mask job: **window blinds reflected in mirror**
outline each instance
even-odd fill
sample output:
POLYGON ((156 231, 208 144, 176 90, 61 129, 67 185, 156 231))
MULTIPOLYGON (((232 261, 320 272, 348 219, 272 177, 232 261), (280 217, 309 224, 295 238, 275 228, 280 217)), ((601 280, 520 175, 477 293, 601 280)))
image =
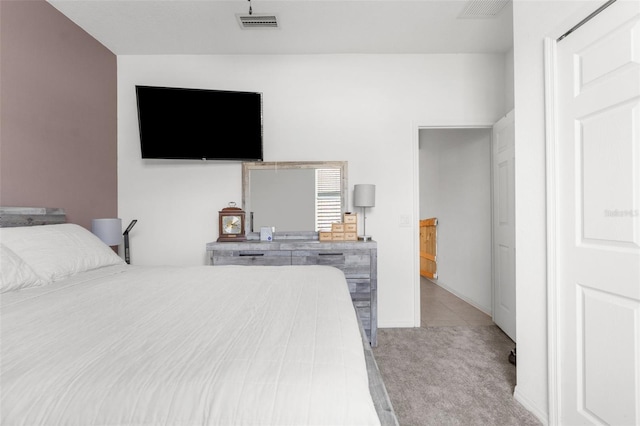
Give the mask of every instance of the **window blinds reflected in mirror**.
POLYGON ((341 189, 341 178, 340 169, 316 169, 316 181, 315 190, 316 196, 315 227, 315 231, 331 231, 331 223, 342 222, 341 189))

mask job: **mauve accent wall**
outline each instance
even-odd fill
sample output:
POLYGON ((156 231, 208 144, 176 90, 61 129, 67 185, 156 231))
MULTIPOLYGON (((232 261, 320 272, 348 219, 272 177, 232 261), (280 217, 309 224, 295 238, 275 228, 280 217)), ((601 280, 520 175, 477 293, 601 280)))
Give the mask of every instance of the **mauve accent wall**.
POLYGON ((117 60, 115 55, 45 1, 12 1, 0 0, 0 206, 35 206, 60 207, 66 210, 68 221, 89 227, 92 218, 117 216, 117 60))

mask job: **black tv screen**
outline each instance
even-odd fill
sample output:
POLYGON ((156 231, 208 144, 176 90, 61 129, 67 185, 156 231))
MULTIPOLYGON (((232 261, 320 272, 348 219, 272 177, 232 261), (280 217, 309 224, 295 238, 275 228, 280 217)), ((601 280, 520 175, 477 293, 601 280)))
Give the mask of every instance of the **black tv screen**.
POLYGON ((136 86, 139 126, 142 158, 151 159, 182 159, 263 161, 262 139, 262 94, 257 92, 245 92, 142 86, 136 86))

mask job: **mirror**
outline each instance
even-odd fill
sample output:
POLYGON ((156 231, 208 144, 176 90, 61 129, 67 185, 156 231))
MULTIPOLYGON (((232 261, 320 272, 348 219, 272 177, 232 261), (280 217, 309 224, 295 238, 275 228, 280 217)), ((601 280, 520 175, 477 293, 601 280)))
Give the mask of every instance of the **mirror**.
POLYGON ((330 230, 333 222, 341 222, 343 213, 347 206, 347 161, 337 161, 335 162, 251 162, 243 163, 243 210, 247 213, 247 232, 259 232, 261 227, 274 227, 277 232, 290 232, 330 230))

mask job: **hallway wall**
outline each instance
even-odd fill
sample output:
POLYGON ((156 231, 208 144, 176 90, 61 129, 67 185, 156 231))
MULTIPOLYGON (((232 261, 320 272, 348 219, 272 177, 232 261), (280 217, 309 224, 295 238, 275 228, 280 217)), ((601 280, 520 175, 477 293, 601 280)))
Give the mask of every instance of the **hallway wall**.
POLYGON ((420 137, 420 218, 438 217, 437 253, 438 275, 436 283, 490 315, 492 306, 491 265, 491 129, 421 129, 420 137))

